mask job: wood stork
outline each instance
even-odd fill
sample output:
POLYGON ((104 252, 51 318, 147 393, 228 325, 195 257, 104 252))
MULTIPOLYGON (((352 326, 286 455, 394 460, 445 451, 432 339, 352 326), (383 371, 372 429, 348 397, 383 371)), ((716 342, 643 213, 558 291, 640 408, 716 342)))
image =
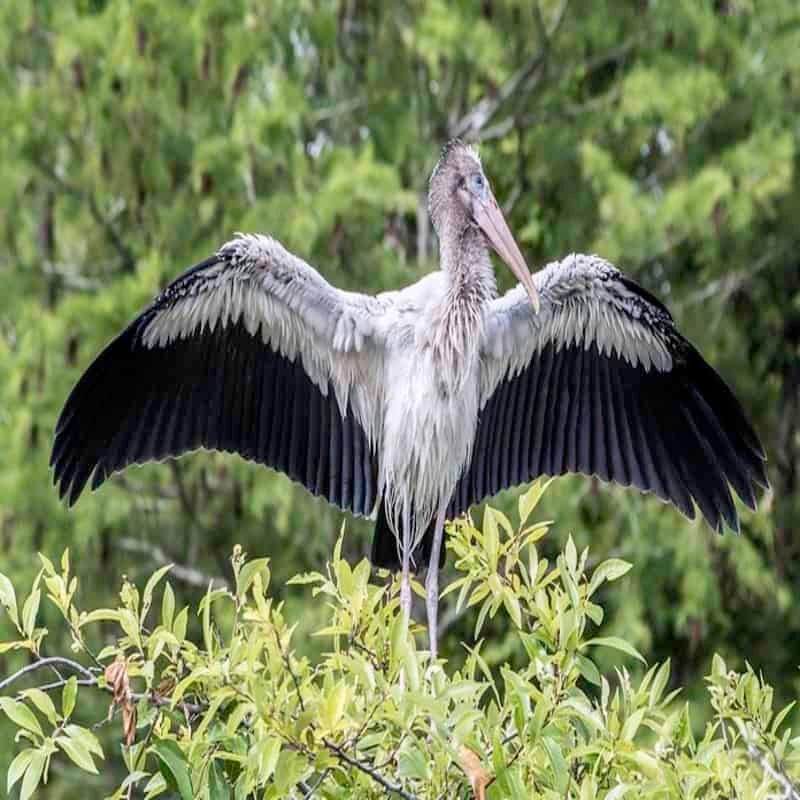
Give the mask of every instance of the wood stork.
POLYGON ((405 289, 369 296, 332 287, 316 270, 267 235, 240 235, 171 283, 91 364, 68 398, 57 425, 51 463, 60 495, 73 505, 90 479, 93 490, 126 465, 175 456, 199 448, 232 452, 281 471, 340 508, 359 515, 377 514, 372 561, 402 572, 401 605, 410 610, 409 572, 427 564, 427 611, 432 654, 436 655, 438 584, 444 523, 484 498, 538 476, 579 472, 654 493, 693 518, 695 503, 713 528, 739 527, 730 487, 752 508, 758 487, 768 487, 763 447, 730 389, 676 328, 670 313, 657 299, 598 256, 572 255, 531 275, 498 206, 475 150, 457 141, 446 144, 429 182, 429 212, 439 240, 440 269, 405 289), (521 284, 498 298, 490 247, 507 263, 521 284))

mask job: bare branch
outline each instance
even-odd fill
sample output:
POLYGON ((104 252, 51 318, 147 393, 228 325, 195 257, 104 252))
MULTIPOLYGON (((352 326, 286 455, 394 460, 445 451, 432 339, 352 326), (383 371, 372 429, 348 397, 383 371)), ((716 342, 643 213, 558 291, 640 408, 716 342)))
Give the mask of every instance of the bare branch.
MULTIPOLYGON (((55 666, 59 666, 70 669, 74 672, 83 676, 85 680, 93 680, 96 684, 96 677, 91 670, 76 662, 70 659, 62 657, 46 657, 38 660, 20 669, 0 682, 0 692, 23 676, 43 668, 50 668, 55 666)), ((55 683, 53 688, 66 684, 66 679, 55 683)))
POLYGON ((404 790, 400 784, 394 784, 368 765, 346 754, 343 749, 328 739, 323 740, 326 747, 341 761, 351 766, 368 775, 380 785, 388 792, 397 795, 405 800, 420 800, 417 796, 404 790))
MULTIPOLYGON (((55 656, 40 659, 20 669, 0 682, 0 692, 22 677, 38 670, 58 666, 71 670, 81 676, 77 681, 78 686, 93 687, 111 693, 113 688, 109 686, 100 687, 98 680, 98 675, 90 669, 68 658, 55 656)), ((140 693, 132 692, 130 696, 134 702, 144 699, 157 707, 172 706, 172 700, 168 697, 163 697, 154 692, 146 693, 140 693)), ((187 714, 194 715, 203 712, 208 707, 204 704, 183 702, 175 706, 187 714)), ((69 681, 66 677, 55 681, 38 686, 39 690, 46 691, 61 688, 69 681)))
POLYGON ((564 0, 559 8, 549 26, 545 25, 537 4, 535 12, 542 39, 540 50, 521 67, 490 97, 484 97, 477 103, 457 122, 451 126, 451 135, 474 139, 480 138, 481 132, 505 103, 513 96, 519 94, 522 88, 527 95, 534 90, 544 75, 544 68, 549 54, 550 44, 564 20, 569 0, 564 0))
POLYGON ((759 748, 752 744, 748 744, 747 752, 751 759, 757 762, 761 767, 765 774, 780 785, 783 790, 782 796, 783 800, 800 800, 800 792, 783 771, 771 765, 766 755, 759 748))

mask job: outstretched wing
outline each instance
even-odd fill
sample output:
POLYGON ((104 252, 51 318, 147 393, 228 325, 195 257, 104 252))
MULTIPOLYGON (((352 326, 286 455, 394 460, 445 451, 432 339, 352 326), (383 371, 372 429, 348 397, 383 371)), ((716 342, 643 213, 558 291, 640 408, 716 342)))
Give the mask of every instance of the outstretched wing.
POLYGON ((757 487, 768 487, 763 447, 729 388, 677 329, 667 309, 656 299, 601 258, 575 255, 547 267, 535 276, 541 299, 541 313, 535 314, 520 286, 494 302, 488 318, 484 344, 482 408, 470 465, 462 476, 449 510, 454 517, 485 497, 538 476, 578 472, 648 491, 676 505, 687 517, 694 518, 694 502, 712 527, 721 531, 724 522, 738 530, 738 521, 729 486, 752 508, 757 487))
POLYGON ((125 465, 176 456, 201 447, 237 453, 243 457, 278 469, 343 509, 360 514, 372 513, 377 489, 376 458, 372 443, 377 374, 383 354, 371 323, 378 300, 335 290, 313 269, 268 237, 248 236, 232 240, 214 256, 181 275, 95 359, 73 390, 58 421, 51 460, 60 495, 73 505, 90 479, 92 490, 125 465))

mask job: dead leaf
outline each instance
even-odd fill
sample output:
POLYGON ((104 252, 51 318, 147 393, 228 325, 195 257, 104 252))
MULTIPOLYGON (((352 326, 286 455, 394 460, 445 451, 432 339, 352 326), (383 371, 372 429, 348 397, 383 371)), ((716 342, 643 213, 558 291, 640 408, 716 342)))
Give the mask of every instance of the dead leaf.
POLYGON ((104 673, 105 680, 112 691, 112 703, 109 709, 109 719, 112 715, 114 705, 120 706, 122 710, 122 726, 126 745, 129 746, 133 744, 135 737, 137 714, 131 690, 127 662, 123 660, 117 660, 108 666, 104 673))
POLYGON ((479 756, 473 751, 467 747, 462 745, 459 751, 459 758, 461 767, 469 779, 471 787, 473 792, 474 800, 486 800, 486 790, 492 779, 490 774, 481 765, 479 756))

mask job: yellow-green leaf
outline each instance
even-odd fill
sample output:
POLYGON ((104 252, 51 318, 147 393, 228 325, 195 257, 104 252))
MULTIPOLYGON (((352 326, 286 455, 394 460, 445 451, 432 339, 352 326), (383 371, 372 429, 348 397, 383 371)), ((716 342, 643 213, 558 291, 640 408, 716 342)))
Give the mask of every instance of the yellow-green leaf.
POLYGON ((82 742, 67 736, 60 736, 55 739, 55 742, 77 766, 86 771, 95 774, 99 773, 90 754, 82 742))
POLYGON ((41 597, 41 591, 35 587, 23 605, 22 618, 22 624, 24 633, 29 637, 32 637, 35 627, 36 619, 39 609, 41 597))
POLYGON ((159 759, 161 773, 169 786, 180 794, 182 800, 192 800, 193 796, 192 784, 186 757, 176 742, 168 739, 156 741, 153 746, 153 750, 159 759))
POLYGON ((0 572, 0 603, 6 610, 15 626, 19 628, 19 619, 15 591, 13 585, 6 575, 0 572))
POLYGON ((269 562, 269 558, 260 558, 248 562, 243 566, 237 577, 236 593, 241 598, 245 595, 252 583, 255 575, 267 569, 269 562))
POLYGON ((77 677, 71 676, 65 684, 62 690, 62 698, 61 702, 62 708, 62 715, 65 719, 69 718, 74 709, 77 695, 77 677))
POLYGON ((23 779, 20 794, 20 800, 27 800, 31 797, 38 786, 42 776, 47 758, 46 753, 42 750, 35 750, 31 757, 23 779))
POLYGON ((169 564, 163 566, 150 576, 145 586, 142 597, 142 607, 140 619, 143 624, 148 611, 151 605, 153 592, 160 581, 167 573, 172 568, 173 564, 169 564))
POLYGON ((100 621, 110 621, 119 623, 121 619, 121 613, 119 610, 109 609, 97 609, 81 616, 80 621, 80 626, 100 621))
POLYGON ((174 616, 175 602, 174 593, 170 583, 168 581, 165 585, 162 600, 162 625, 168 630, 172 629, 174 616))
POLYGON ((39 723, 32 711, 23 703, 8 697, 0 697, 0 707, 13 722, 20 727, 42 736, 43 732, 39 723))
POLYGON ((44 716, 54 725, 57 723, 57 714, 56 709, 50 697, 43 691, 37 688, 34 688, 23 691, 21 694, 24 698, 29 699, 44 716))
POLYGON ((32 757, 36 751, 32 748, 26 748, 17 755, 12 762, 9 768, 7 776, 7 790, 10 794, 11 789, 22 776, 28 767, 32 757))
POLYGON ((545 480, 538 478, 524 494, 520 496, 518 503, 520 521, 520 525, 524 525, 531 514, 538 504, 542 496, 552 480, 552 478, 545 480))
POLYGON ((646 665, 646 660, 634 647, 624 640, 618 637, 610 636, 612 637, 596 637, 589 640, 583 644, 584 647, 593 645, 606 647, 618 650, 627 654, 635 658, 646 665))

